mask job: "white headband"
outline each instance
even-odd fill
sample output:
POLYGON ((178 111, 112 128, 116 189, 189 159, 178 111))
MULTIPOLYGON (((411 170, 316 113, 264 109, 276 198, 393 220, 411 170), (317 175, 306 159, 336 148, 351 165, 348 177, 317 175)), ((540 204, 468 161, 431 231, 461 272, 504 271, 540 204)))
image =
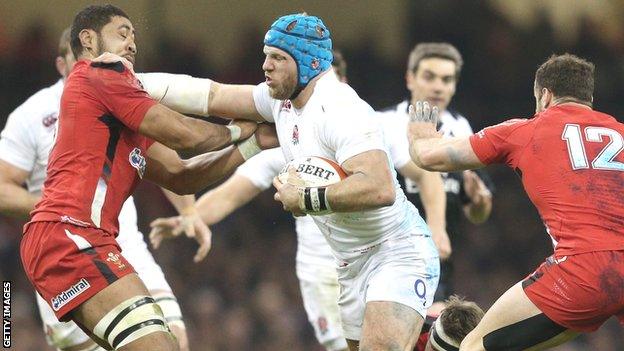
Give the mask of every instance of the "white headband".
POLYGON ((430 340, 432 345, 436 350, 443 351, 458 351, 460 344, 452 339, 446 334, 442 325, 441 319, 439 316, 434 323, 430 331, 430 340))

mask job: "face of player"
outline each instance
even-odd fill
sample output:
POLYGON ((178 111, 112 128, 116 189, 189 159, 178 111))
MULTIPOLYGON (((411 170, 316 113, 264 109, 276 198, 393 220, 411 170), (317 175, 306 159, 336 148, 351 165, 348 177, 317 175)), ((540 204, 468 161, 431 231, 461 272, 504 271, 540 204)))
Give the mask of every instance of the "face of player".
POLYGON ((274 47, 264 46, 263 51, 266 57, 262 67, 271 97, 280 100, 285 100, 291 97, 297 88, 297 66, 295 61, 289 54, 282 50, 274 47))
POLYGON ((104 26, 98 36, 98 56, 105 52, 109 52, 125 58, 133 64, 135 63, 135 56, 137 52, 137 48, 135 42, 135 31, 132 24, 129 19, 119 16, 114 16, 109 23, 104 26))
POLYGON ((456 90, 456 64, 451 60, 439 58, 425 58, 420 61, 416 72, 407 72, 406 77, 407 87, 411 94, 413 103, 417 101, 427 101, 431 104, 437 106, 442 111, 446 110, 456 90))

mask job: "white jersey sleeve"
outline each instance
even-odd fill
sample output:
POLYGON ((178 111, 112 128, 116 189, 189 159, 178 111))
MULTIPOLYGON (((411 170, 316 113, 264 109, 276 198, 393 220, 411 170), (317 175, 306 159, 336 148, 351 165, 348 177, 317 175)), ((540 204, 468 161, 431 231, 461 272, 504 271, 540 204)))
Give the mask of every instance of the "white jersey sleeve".
POLYGON ((359 106, 343 106, 334 111, 331 111, 324 121, 326 125, 320 128, 319 132, 323 142, 331 149, 335 151, 335 157, 337 162, 341 164, 352 157, 367 151, 374 150, 386 150, 380 125, 374 116, 374 111, 367 105, 363 104, 359 106))
POLYGON ((33 132, 37 129, 27 123, 31 120, 27 116, 28 110, 22 106, 10 114, 6 125, 0 136, 0 159, 28 172, 33 170, 37 156, 37 147, 36 136, 33 132))
POLYGON ((253 92, 253 97, 255 106, 258 112, 266 121, 270 122, 274 122, 273 109, 274 104, 279 101, 270 97, 269 88, 266 83, 261 83, 254 87, 253 92))
POLYGON ((380 123, 384 134, 384 139, 387 145, 390 157, 396 170, 399 169, 406 165, 411 159, 409 152, 409 143, 407 137, 407 124, 405 119, 398 115, 393 111, 389 112, 380 112, 376 113, 380 123))
POLYGON ((268 189, 272 184, 273 179, 286 164, 283 154, 280 148, 274 148, 272 149, 266 150, 254 156, 238 167, 235 174, 241 175, 250 180, 254 186, 262 190, 268 189))

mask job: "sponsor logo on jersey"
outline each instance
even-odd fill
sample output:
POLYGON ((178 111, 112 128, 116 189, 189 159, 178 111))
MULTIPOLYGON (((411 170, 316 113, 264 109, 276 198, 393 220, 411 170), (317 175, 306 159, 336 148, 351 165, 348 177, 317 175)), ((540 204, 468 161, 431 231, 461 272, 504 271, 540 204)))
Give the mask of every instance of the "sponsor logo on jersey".
POLYGON ((85 278, 81 278, 77 283, 73 285, 69 288, 51 299, 51 305, 54 311, 59 311, 61 307, 62 307, 78 296, 89 288, 90 288, 89 282, 85 278))
POLYGON ((119 270, 122 270, 126 268, 126 266, 122 261, 119 254, 116 254, 112 252, 109 252, 108 254, 108 258, 105 260, 107 261, 114 264, 118 267, 119 270))
POLYGON ((296 124, 293 129, 292 136, 292 142, 294 145, 298 145, 299 143, 299 134, 298 127, 296 124))
POLYGON ((139 178, 143 178, 144 172, 145 172, 146 164, 145 158, 141 155, 141 149, 135 147, 129 155, 129 161, 132 167, 136 169, 139 176, 139 178))
POLYGON ((291 109, 292 105, 290 100, 285 100, 281 102, 280 110, 284 110, 289 111, 291 109))

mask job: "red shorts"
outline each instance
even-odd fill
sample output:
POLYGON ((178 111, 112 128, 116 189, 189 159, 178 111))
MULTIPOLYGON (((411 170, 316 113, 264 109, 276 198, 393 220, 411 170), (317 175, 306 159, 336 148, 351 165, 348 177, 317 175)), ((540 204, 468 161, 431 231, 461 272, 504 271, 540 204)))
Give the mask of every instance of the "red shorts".
POLYGON ((37 291, 52 308, 59 320, 64 321, 69 319, 68 313, 118 279, 128 274, 135 272, 133 268, 120 253, 120 249, 114 237, 110 234, 96 228, 86 228, 60 222, 34 222, 26 225, 20 246, 22 263, 29 279, 37 291))
POLYGON ((522 286, 529 299, 549 318, 562 326, 575 331, 584 332, 596 331, 606 320, 615 315, 624 325, 624 251, 598 251, 557 258, 550 257, 532 274, 524 280, 522 286))

